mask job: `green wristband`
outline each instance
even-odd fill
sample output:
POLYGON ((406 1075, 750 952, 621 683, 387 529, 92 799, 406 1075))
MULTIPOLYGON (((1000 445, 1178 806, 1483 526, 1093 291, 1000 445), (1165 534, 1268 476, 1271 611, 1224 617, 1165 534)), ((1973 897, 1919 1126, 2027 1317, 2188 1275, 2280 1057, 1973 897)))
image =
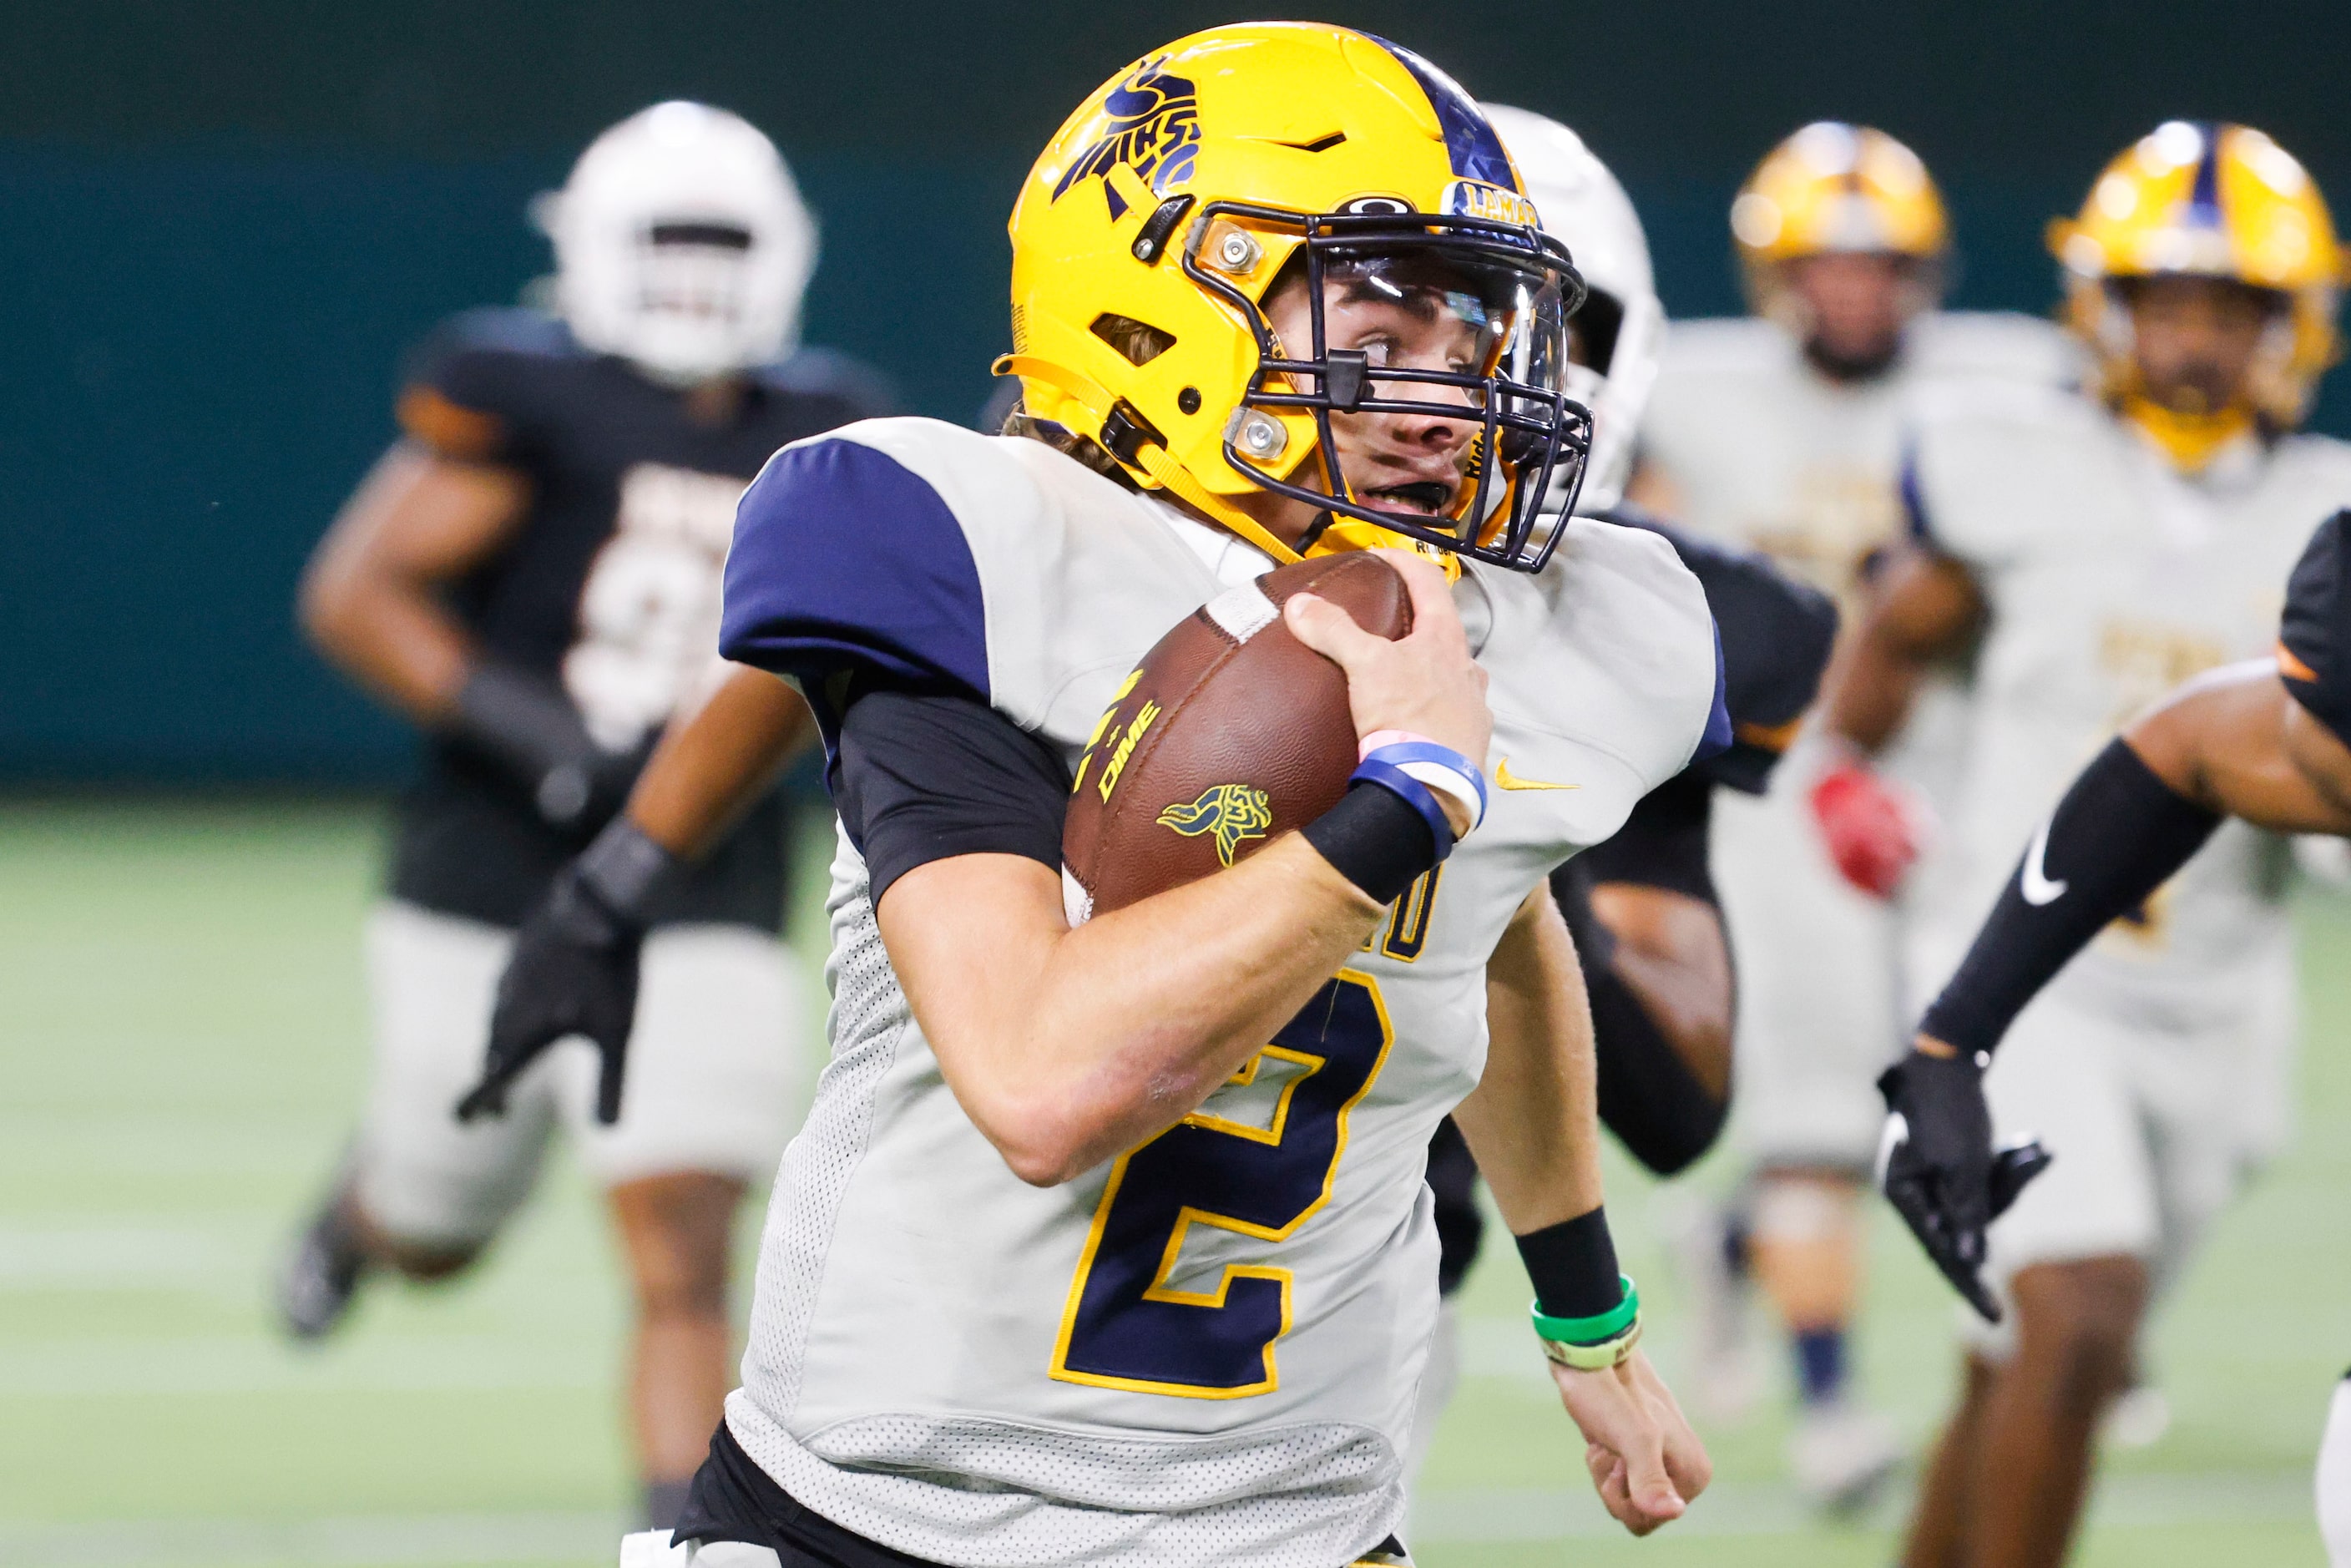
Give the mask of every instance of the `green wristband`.
POLYGON ((1624 1294, 1620 1303, 1609 1312, 1587 1317, 1569 1318, 1546 1315, 1538 1300, 1530 1309, 1537 1336, 1549 1343, 1574 1345, 1598 1345, 1618 1338, 1640 1321, 1640 1304, 1636 1288, 1630 1277, 1619 1274, 1624 1294))

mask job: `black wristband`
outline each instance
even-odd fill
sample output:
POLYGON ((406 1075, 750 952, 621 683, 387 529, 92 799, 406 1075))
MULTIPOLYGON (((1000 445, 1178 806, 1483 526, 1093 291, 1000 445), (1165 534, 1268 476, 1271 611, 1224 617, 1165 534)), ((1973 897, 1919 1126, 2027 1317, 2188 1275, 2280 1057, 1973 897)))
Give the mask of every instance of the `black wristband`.
POLYGON ((1551 1317, 1579 1318, 1597 1316, 1615 1309, 1625 1298, 1620 1273, 1603 1205, 1578 1217, 1514 1238, 1542 1313, 1551 1317))
POLYGON ((1386 905, 1401 896, 1416 878, 1437 864, 1437 844, 1428 824, 1412 805, 1385 787, 1357 780, 1335 806, 1302 828, 1301 835, 1339 872, 1377 903, 1386 905))
POLYGON ((581 884, 617 918, 640 927, 649 923, 649 907, 684 862, 648 836, 625 813, 610 823, 577 859, 573 868, 581 884))
POLYGON ((2109 923, 2137 908, 2203 846, 2221 819, 2174 792, 2124 741, 2116 738, 2096 757, 2070 787, 2010 878, 1959 969, 1928 1009, 1919 1030, 1969 1055, 1991 1051, 2037 992, 2109 923))
POLYGON ((586 813, 595 791, 595 770, 605 755, 590 736, 577 709, 555 684, 496 661, 486 661, 474 669, 459 692, 444 731, 507 775, 525 793, 544 820, 561 826, 576 822, 586 813))

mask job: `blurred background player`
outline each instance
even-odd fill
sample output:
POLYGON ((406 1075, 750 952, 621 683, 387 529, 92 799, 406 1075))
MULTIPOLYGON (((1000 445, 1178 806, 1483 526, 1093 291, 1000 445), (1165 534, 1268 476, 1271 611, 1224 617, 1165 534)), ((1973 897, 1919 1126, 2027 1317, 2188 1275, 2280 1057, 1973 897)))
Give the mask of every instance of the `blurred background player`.
MULTIPOLYGON (((1722 644, 1727 705, 1738 738, 1646 796, 1617 834, 1554 872, 1551 886, 1578 950, 1593 1020, 1599 1114, 1627 1152, 1658 1176, 1678 1175, 1713 1146, 1730 1106, 1734 1006, 1733 963, 1709 870, 1708 827, 1716 785, 1759 793, 1778 760, 1781 738, 1813 700, 1834 636, 1837 612, 1826 595, 1781 572, 1760 554, 1716 544, 1660 522, 1623 498, 1666 325, 1639 214, 1612 172, 1568 126, 1526 110, 1490 103, 1483 108, 1510 152, 1545 229, 1570 246, 1590 292, 1570 322, 1569 392, 1594 413, 1593 449, 1575 513, 1663 533, 1705 589, 1722 644)), ((1425 1455, 1459 1372, 1452 1301, 1479 1251, 1484 1226, 1474 1160, 1449 1119, 1430 1146, 1428 1173, 1440 1239, 1442 1309, 1414 1436, 1413 1460, 1425 1455)), ((1502 772, 1496 780, 1504 790, 1530 787, 1502 772)))
MULTIPOLYGON (((1882 1178, 1886 1193, 1942 1269, 1970 1299, 1980 1299, 1983 1231, 2003 1205, 1991 1111, 1984 1094, 1984 1065, 2023 1009, 2101 930, 2139 908, 2205 845, 2226 817, 2281 834, 2351 835, 2351 575, 2346 576, 2349 509, 2320 524, 2290 576, 2275 658, 2241 662, 2194 679, 2129 726, 2075 778, 2006 883, 1960 967, 1925 1014, 1911 1054, 1886 1075, 1885 1095, 1897 1124, 1882 1178)), ((2319 1521, 2335 1568, 2351 1568, 2351 1377, 2333 1397, 2316 1472, 2319 1521)))
MULTIPOLYGON (((555 318, 520 309, 472 311, 444 326, 418 353, 399 403, 405 437, 381 460, 319 545, 302 588, 301 619, 324 653, 428 733, 429 762, 399 810, 386 892, 366 936, 376 1055, 367 1103, 343 1168, 278 1284, 285 1330, 311 1340, 335 1328, 371 1271, 439 1280, 470 1264, 529 1192, 555 1123, 567 1122, 609 1197, 637 1293, 632 1402, 649 1511, 673 1514, 730 1386, 726 1280, 730 1224, 747 1181, 770 1172, 789 1132, 800 1072, 801 994, 778 937, 784 890, 783 805, 771 794, 653 910, 646 948, 640 1052, 623 1114, 617 1062, 570 1054, 468 1108, 501 1113, 460 1124, 452 1112, 475 1076, 511 930, 616 807, 664 726, 719 687, 720 577, 738 495, 777 447, 874 411, 876 398, 853 366, 793 350, 818 236, 789 170, 764 134, 733 114, 676 101, 649 109, 600 136, 539 214, 556 247, 555 318)), ((806 719, 796 707, 740 699, 738 717, 773 729, 779 752, 806 719)))
MULTIPOLYGON (((1949 269, 1949 229, 1935 183, 1909 149, 1876 130, 1823 120, 1801 129, 1767 155, 1735 199, 1730 222, 1754 317, 1675 323, 1640 436, 1644 463, 1633 494, 1698 533, 1759 550, 1840 602, 1849 626, 1903 520, 1897 492, 1902 405, 1919 385, 1939 379, 1986 375, 2048 384, 2065 375, 2070 353, 2053 328, 2021 316, 1938 312, 1949 269)), ((1928 682, 1912 721, 1880 766, 1904 792, 1854 803, 1832 751, 1807 735, 1768 795, 1722 801, 1714 820, 1715 866, 1740 967, 1737 1030, 1740 1106, 1732 1134, 1754 1171, 1726 1227, 1700 1226, 1687 1252, 1707 1292, 1708 1375, 1698 1390, 1727 1416, 1746 1406, 1755 1381, 1742 1342, 1742 1278, 1750 1270, 1792 1336, 1800 1407, 1789 1463, 1806 1493, 1833 1508, 1861 1504, 1898 1458, 1891 1429, 1849 1394, 1846 1341, 1859 1288, 1860 1198, 1882 1115, 1870 1082, 1900 1044, 1900 927, 1907 904, 1933 895, 1923 876, 1897 906, 1845 883, 1833 857, 1883 860, 1907 844, 1952 763, 1954 680, 1928 682)))
MULTIPOLYGON (((2107 166, 2075 221, 2053 225, 2072 325, 2097 356, 2090 393, 1949 386, 1921 398, 1904 478, 1917 542, 1894 562, 1824 700, 1825 727, 1858 759, 1897 733, 1925 672, 1963 643, 1978 645, 1965 766, 1952 786, 1951 896, 1920 945, 1957 956, 2027 845, 2022 896, 2043 904, 2065 896, 2035 832, 2074 772, 2136 713, 2187 678, 2270 648, 2282 582, 2318 518, 2351 501, 2351 446, 2292 433, 2336 348, 2334 318, 2343 260, 2325 202, 2300 163, 2250 127, 2162 124, 2107 166)), ((2148 1301, 2176 1279, 2206 1226, 2281 1134, 2284 1072, 2296 1027, 2292 936, 2283 899, 2286 845, 2241 822, 2223 827, 2179 876, 2118 924, 2021 1017, 1985 1085, 2000 1124, 2037 1134, 2056 1160, 1990 1231, 1989 1286, 2010 1312, 1997 1334, 1972 1324, 1964 1392, 1932 1466, 1905 1560, 1916 1568, 2019 1568, 2060 1561, 2077 1517, 2098 1417, 2128 1379, 2148 1301)), ((1857 792, 1879 789, 1855 762, 1857 792)))

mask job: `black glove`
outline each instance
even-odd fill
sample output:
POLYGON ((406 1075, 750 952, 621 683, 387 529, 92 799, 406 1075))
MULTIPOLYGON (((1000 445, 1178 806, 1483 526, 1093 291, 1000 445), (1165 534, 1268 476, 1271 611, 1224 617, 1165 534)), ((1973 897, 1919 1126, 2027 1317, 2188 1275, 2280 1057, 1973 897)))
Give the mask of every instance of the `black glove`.
POLYGON ((580 856, 559 872, 548 894, 523 925, 497 987, 482 1079, 455 1108, 458 1121, 504 1113, 507 1091, 525 1070, 556 1041, 582 1035, 599 1051, 601 1061, 596 1114, 607 1125, 618 1120, 639 978, 639 963, 649 901, 678 862, 624 816, 616 821, 580 856))
POLYGON ((1982 1059, 1962 1054, 1946 1058, 1914 1050, 1883 1073, 1876 1082, 1890 1112, 1878 1159, 1881 1189, 1946 1278, 1987 1322, 1999 1322, 2002 1312, 1980 1278, 1988 1228, 2053 1157, 2034 1140, 1994 1149, 1989 1111, 1981 1086, 1982 1059))
POLYGON ((487 660, 474 670, 460 691, 445 733, 511 779, 547 825, 586 838, 620 809, 650 749, 651 740, 628 752, 607 751, 591 737, 577 708, 556 684, 505 664, 487 660))

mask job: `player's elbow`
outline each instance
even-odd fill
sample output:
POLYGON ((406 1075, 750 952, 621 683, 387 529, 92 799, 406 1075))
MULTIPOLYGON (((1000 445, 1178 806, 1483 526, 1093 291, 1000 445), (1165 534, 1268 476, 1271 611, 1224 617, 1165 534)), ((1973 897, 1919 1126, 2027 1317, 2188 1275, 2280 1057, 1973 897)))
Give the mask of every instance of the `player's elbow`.
POLYGON ((1156 1116, 1148 1093, 1123 1093, 1101 1074, 1092 1082, 1040 1081, 1019 1087, 1002 1086, 982 1104, 971 1107, 975 1123, 1017 1177, 1032 1186, 1053 1187, 1076 1180, 1150 1135, 1173 1116, 1156 1116))
POLYGON ((297 596, 297 620, 306 636, 315 647, 331 653, 348 641, 355 614, 355 595, 351 577, 323 554, 312 559, 302 575, 297 596))
POLYGON ((1024 1113, 1015 1112, 1009 1125, 983 1129, 1010 1171, 1025 1184, 1049 1189, 1073 1181, 1102 1162, 1100 1135, 1085 1136, 1088 1130, 1048 1108, 1040 1105, 1024 1113))

